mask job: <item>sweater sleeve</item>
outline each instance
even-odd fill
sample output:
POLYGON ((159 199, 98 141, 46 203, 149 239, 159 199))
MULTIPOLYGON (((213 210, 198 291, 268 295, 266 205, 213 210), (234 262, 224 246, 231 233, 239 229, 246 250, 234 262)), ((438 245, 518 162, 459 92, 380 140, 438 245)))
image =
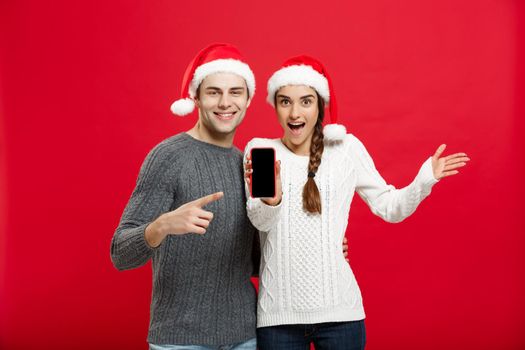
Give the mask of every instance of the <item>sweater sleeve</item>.
POLYGON ((388 222, 395 223, 400 222, 412 214, 420 203, 425 198, 430 194, 432 186, 438 182, 433 176, 431 158, 427 159, 423 164, 414 180, 406 187, 399 189, 387 184, 376 169, 372 159, 363 144, 356 138, 349 135, 351 139, 352 151, 356 165, 357 179, 356 190, 360 196, 368 205, 373 213, 388 222))
POLYGON ((159 145, 150 152, 143 163, 133 192, 126 206, 118 226, 111 241, 111 258, 115 267, 120 270, 125 270, 139 267, 147 263, 157 248, 153 248, 148 245, 144 236, 146 227, 160 215, 170 210, 174 197, 173 185, 169 180, 168 167, 171 161, 167 161, 166 148, 159 145))
MULTIPOLYGON (((280 217, 282 202, 275 206, 271 206, 266 204, 258 198, 252 198, 249 186, 245 180, 245 191, 247 199, 247 203, 246 208, 248 217, 254 226, 256 228, 260 231, 267 232, 278 224, 280 217)), ((243 164, 245 164, 247 159, 247 155, 250 154, 251 148, 255 147, 254 140, 252 140, 247 145, 244 153, 243 164)))

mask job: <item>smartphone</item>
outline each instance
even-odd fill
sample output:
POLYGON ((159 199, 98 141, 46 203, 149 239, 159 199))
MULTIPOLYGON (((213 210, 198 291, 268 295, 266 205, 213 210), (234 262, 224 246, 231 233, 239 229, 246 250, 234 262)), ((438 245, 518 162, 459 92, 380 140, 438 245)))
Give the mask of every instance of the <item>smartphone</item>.
POLYGON ((275 150, 272 148, 252 148, 251 151, 252 172, 251 177, 251 196, 254 198, 270 198, 275 196, 275 185, 276 181, 275 176, 275 150))

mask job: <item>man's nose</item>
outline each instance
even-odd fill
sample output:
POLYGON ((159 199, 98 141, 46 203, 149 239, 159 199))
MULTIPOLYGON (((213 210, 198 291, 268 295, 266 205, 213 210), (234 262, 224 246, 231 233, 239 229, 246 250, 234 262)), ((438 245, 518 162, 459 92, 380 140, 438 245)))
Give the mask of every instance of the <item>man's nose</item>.
POLYGON ((219 101, 219 107, 222 108, 226 108, 230 107, 231 103, 231 96, 230 98, 229 94, 222 94, 219 101))

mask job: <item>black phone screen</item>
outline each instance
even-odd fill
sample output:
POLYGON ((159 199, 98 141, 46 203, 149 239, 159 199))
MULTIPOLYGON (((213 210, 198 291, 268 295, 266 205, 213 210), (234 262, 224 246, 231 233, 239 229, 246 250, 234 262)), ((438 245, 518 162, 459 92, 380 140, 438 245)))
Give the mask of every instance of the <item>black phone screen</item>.
POLYGON ((271 148, 253 148, 251 151, 252 168, 253 172, 251 178, 251 194, 253 198, 264 197, 275 197, 275 172, 274 168, 275 158, 275 151, 271 148))

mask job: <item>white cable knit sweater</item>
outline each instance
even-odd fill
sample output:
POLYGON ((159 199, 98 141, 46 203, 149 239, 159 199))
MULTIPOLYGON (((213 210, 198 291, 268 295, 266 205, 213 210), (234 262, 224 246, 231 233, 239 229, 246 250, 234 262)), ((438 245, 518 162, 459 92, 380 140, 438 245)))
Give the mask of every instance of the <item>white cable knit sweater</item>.
POLYGON ((322 214, 311 214, 302 209, 302 190, 307 178, 309 157, 296 155, 285 147, 280 140, 255 138, 246 145, 245 156, 255 147, 273 147, 276 151, 276 158, 281 161, 281 173, 283 196, 281 203, 274 207, 266 205, 259 199, 254 199, 248 196, 247 205, 248 216, 255 227, 260 231, 261 245, 261 256, 259 294, 257 316, 258 328, 283 324, 305 324, 359 320, 365 318, 360 290, 353 273, 342 253, 342 242, 348 221, 350 206, 355 190, 360 195, 374 213, 389 222, 399 222, 413 213, 420 202, 430 194, 432 186, 437 182, 432 173, 431 158, 425 162, 413 182, 405 188, 397 189, 387 184, 377 171, 371 158, 363 145, 355 136, 348 134, 344 141, 334 144, 325 144, 321 164, 315 177, 322 201, 322 214))

